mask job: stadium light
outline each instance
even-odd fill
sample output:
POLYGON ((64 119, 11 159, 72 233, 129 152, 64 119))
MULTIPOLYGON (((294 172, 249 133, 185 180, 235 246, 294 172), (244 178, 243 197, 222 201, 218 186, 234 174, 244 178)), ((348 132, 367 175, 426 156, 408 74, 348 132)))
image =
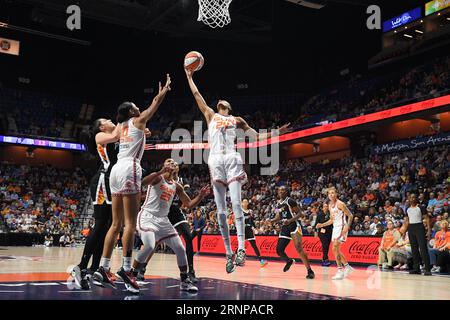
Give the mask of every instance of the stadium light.
POLYGON ((415 32, 421 34, 423 34, 423 32, 419 30, 416 29, 415 32))
POLYGON ((404 36, 409 38, 413 38, 414 37, 408 34, 404 34, 404 36))

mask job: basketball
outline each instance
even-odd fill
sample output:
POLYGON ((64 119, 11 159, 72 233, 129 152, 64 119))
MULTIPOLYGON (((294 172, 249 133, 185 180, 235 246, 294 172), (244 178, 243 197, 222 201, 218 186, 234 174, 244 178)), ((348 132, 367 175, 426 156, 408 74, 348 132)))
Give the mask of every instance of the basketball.
POLYGON ((196 51, 191 51, 185 56, 184 63, 184 67, 187 69, 194 71, 198 71, 203 67, 204 61, 202 54, 196 51))

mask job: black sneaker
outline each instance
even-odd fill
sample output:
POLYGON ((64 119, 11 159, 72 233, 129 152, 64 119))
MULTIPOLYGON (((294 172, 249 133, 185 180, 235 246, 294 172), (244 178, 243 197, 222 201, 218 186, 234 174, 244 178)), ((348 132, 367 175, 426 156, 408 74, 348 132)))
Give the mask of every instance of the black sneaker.
POLYGON ((190 273, 189 271, 188 276, 191 282, 195 284, 198 283, 199 279, 196 276, 194 271, 191 272, 190 273))
POLYGON ((141 270, 135 275, 137 276, 135 276, 137 281, 145 281, 145 274, 146 270, 145 268, 141 270))
POLYGON ((198 288, 194 285, 189 278, 184 279, 186 280, 180 282, 180 290, 182 291, 186 291, 192 293, 196 293, 198 292, 198 288))
POLYGON ((291 267, 294 262, 295 264, 295 260, 294 259, 290 259, 286 264, 283 270, 283 272, 287 272, 291 267))
POLYGON ((227 255, 226 270, 227 273, 231 273, 235 271, 236 267, 236 265, 233 260, 233 255, 227 255))
POLYGON ((245 265, 246 255, 245 250, 240 249, 239 251, 238 249, 235 260, 235 264, 238 266, 243 266, 245 265))
POLYGON ((87 269, 86 271, 85 269, 81 271, 81 280, 80 285, 83 290, 90 290, 90 284, 89 280, 91 276, 90 274, 89 276, 87 269))
POLYGON ((308 273, 306 277, 308 279, 313 279, 315 278, 315 274, 311 268, 309 271, 308 269, 308 273))
POLYGON ((127 290, 128 291, 132 293, 137 294, 139 293, 139 286, 136 281, 136 279, 133 275, 131 271, 127 272, 122 268, 117 272, 117 274, 123 281, 127 290))
POLYGON ((94 271, 93 279, 94 279, 93 283, 104 287, 108 287, 116 289, 116 285, 114 283, 114 277, 112 273, 108 270, 104 269, 103 267, 99 267, 99 268, 95 273, 94 271))

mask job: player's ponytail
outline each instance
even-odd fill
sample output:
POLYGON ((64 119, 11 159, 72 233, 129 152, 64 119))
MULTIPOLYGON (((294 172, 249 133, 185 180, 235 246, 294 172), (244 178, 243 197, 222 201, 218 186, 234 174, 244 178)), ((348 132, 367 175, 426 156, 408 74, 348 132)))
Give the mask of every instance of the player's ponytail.
POLYGON ((131 118, 130 113, 131 108, 133 107, 133 103, 131 102, 124 102, 118 107, 117 112, 117 118, 116 116, 117 123, 122 123, 129 120, 131 118))

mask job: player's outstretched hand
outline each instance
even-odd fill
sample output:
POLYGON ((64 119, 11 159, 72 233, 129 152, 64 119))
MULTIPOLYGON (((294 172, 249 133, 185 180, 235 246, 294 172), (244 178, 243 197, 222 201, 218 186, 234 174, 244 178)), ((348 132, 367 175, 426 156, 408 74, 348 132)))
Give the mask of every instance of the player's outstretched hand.
POLYGON ((280 133, 280 135, 283 134, 288 133, 293 131, 294 130, 290 127, 290 123, 288 123, 284 125, 278 128, 278 129, 280 133))
POLYGON ((161 175, 166 173, 170 173, 174 170, 174 166, 172 166, 169 164, 165 165, 164 165, 160 171, 160 173, 161 175))
POLYGON ((161 82, 159 82, 159 95, 164 94, 171 90, 171 86, 170 88, 171 83, 171 79, 169 74, 166 74, 166 82, 163 88, 161 82))
POLYGON ((201 195, 204 197, 205 197, 210 194, 210 187, 207 185, 203 187, 200 191, 201 195))
POLYGON ((192 69, 184 68, 186 74, 188 78, 192 78, 193 74, 193 70, 192 69))

